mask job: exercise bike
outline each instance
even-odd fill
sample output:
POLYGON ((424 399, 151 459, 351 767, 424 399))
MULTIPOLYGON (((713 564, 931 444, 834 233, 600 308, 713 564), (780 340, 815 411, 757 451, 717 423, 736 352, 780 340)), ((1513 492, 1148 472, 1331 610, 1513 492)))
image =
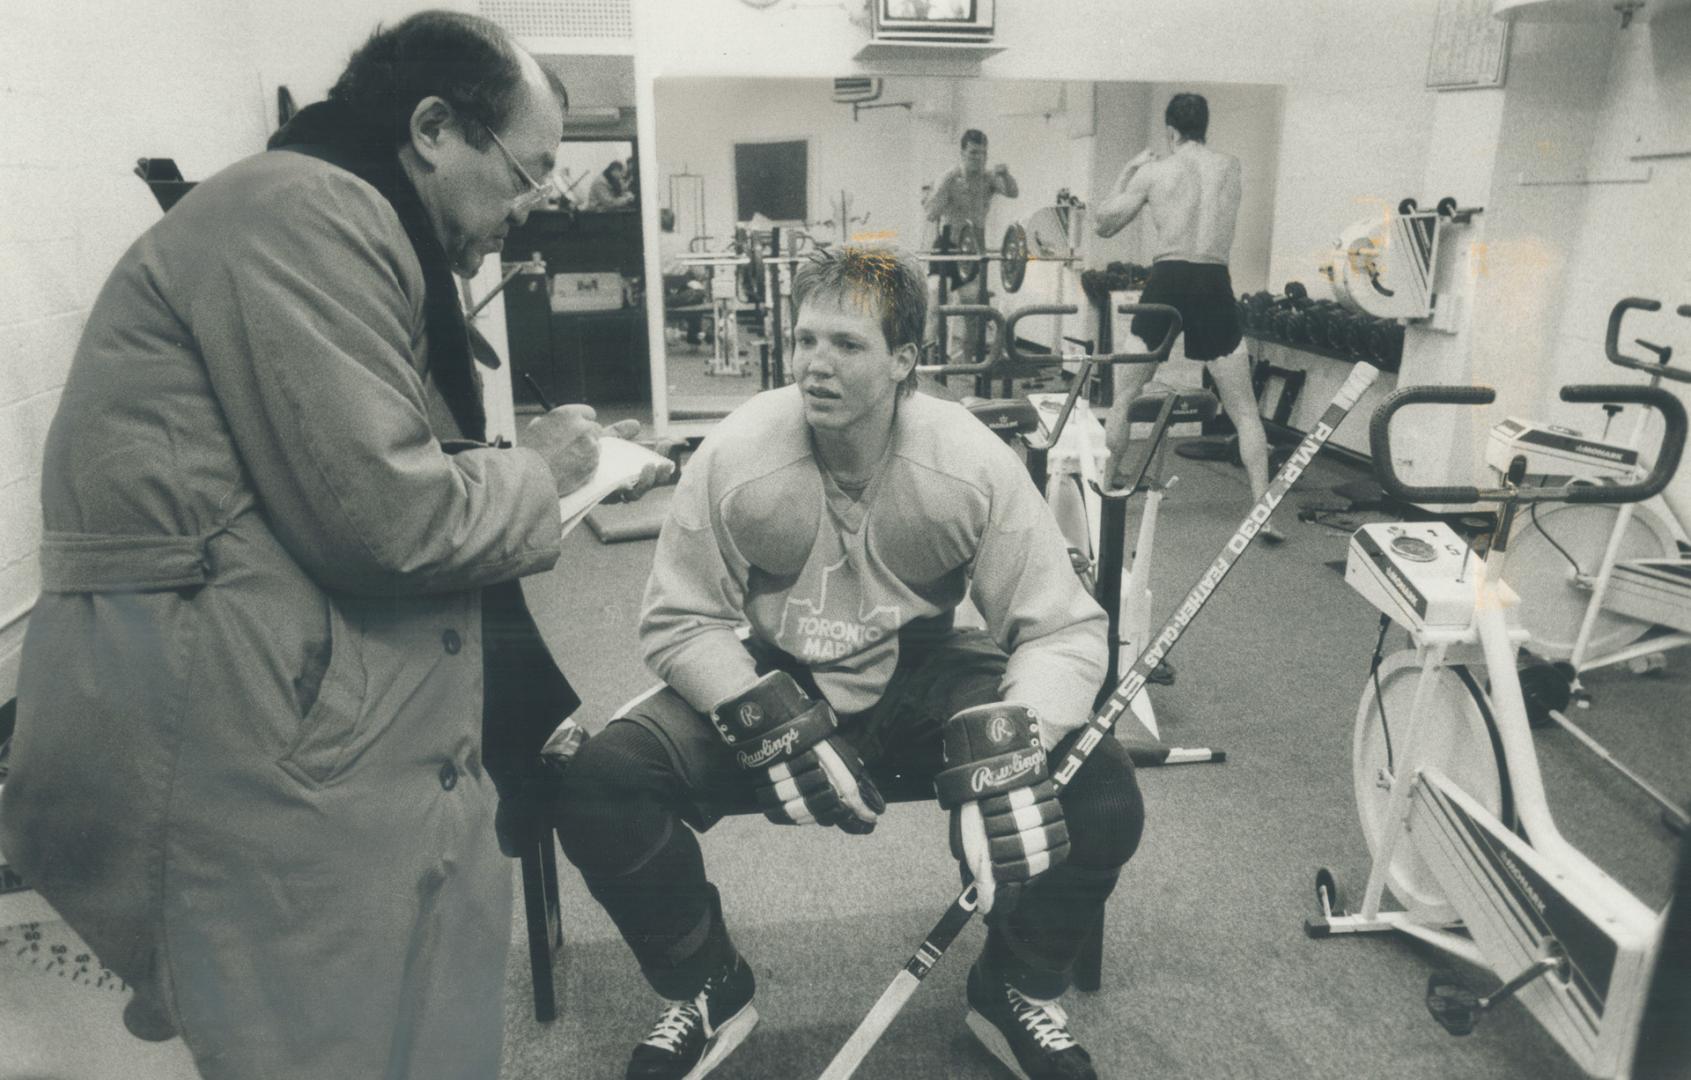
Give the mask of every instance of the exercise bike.
MULTIPOLYGON (((975 376, 978 389, 1001 377, 1006 385, 1059 364, 1072 373, 1067 394, 1035 394, 1013 398, 967 398, 964 405, 1008 442, 1021 446, 1034 484, 1043 492, 1067 541, 1074 568, 1107 613, 1110 653, 1100 701, 1146 644, 1151 630, 1151 566, 1161 498, 1174 481, 1162 476, 1168 428, 1175 423, 1201 422, 1214 416, 1219 404, 1209 392, 1148 384, 1131 409, 1131 420, 1152 425, 1136 482, 1119 491, 1106 491, 1102 473, 1104 456, 1103 429, 1088 401, 1089 382, 1095 372, 1115 364, 1160 363, 1167 358, 1182 327, 1178 310, 1162 305, 1123 304, 1119 313, 1155 312, 1169 317, 1169 326, 1158 346, 1144 353, 1092 353, 1089 346, 1060 353, 1028 353, 1018 347, 1017 324, 1029 317, 1074 315, 1079 311, 1074 305, 1033 305, 1005 316, 988 305, 946 305, 939 308, 940 318, 980 318, 994 327, 987 358, 979 363, 919 366, 918 372, 938 376, 975 376), (1136 493, 1144 496, 1138 531, 1130 549, 1126 537, 1127 501, 1136 493)), ((1225 752, 1217 749, 1171 747, 1152 765, 1225 761, 1225 752)), ((1162 738, 1148 693, 1133 698, 1132 712, 1153 738, 1162 738)))
MULTIPOLYGON (((1691 505, 1684 505, 1670 486, 1655 503, 1667 513, 1652 512, 1651 503, 1559 505, 1542 512, 1534 505, 1517 531, 1505 579, 1525 600, 1521 608, 1523 624, 1532 636, 1532 661, 1520 673, 1534 726, 1554 722, 1661 807, 1663 824, 1677 832, 1691 823, 1687 810, 1620 761, 1564 712, 1571 703, 1588 708, 1592 697, 1579 679, 1582 673, 1628 661, 1639 673, 1665 666, 1664 652, 1691 643, 1691 553, 1675 538, 1691 527, 1691 505)), ((1501 475, 1516 457, 1525 457, 1528 482, 1607 484, 1642 477, 1645 465, 1640 456, 1648 414, 1640 409, 1627 438, 1605 442, 1621 407, 1610 403, 1603 437, 1594 440, 1575 430, 1511 417, 1491 428, 1485 460, 1501 475)), ((1648 374, 1650 388, 1668 381, 1691 383, 1691 371, 1669 367, 1673 349, 1638 338, 1637 344, 1655 354, 1654 362, 1627 356, 1618 349, 1622 323, 1629 310, 1658 311, 1660 302, 1628 297, 1618 302, 1609 315, 1605 349, 1612 364, 1648 374)), ((1691 318, 1691 305, 1682 305, 1678 313, 1691 318)))
POLYGON ((1345 580, 1382 612, 1382 641, 1388 621, 1408 630, 1414 647, 1375 664, 1358 710, 1353 741, 1354 786, 1372 863, 1360 910, 1347 914, 1331 871, 1317 871, 1316 894, 1321 914, 1305 922, 1310 936, 1399 931, 1497 975, 1503 983, 1483 996, 1456 975, 1436 973, 1429 978, 1426 1005, 1447 1032, 1467 1035, 1484 1012, 1513 997, 1519 1000, 1586 1073, 1599 1077, 1628 1077, 1668 911, 1655 912, 1562 837, 1550 815, 1516 667, 1517 650, 1528 641, 1505 570, 1518 509, 1542 503, 1622 505, 1654 496, 1678 466, 1686 433, 1686 410, 1672 394, 1654 387, 1570 386, 1561 390, 1562 401, 1646 406, 1662 413, 1667 428, 1650 474, 1634 483, 1524 487, 1525 459, 1513 461, 1500 488, 1409 486, 1392 466, 1389 427, 1394 414, 1413 404, 1488 404, 1496 395, 1488 388, 1419 387, 1394 393, 1373 415, 1370 434, 1376 473, 1387 494, 1406 503, 1497 504, 1498 520, 1483 559, 1444 522, 1364 525, 1351 539, 1345 580), (1491 677, 1488 692, 1470 668, 1478 662, 1491 677), (1402 909, 1382 907, 1388 888, 1402 909))
MULTIPOLYGON (((1691 561, 1676 538, 1691 531, 1691 502, 1669 489, 1656 506, 1666 511, 1666 519, 1649 505, 1569 505, 1530 515, 1518 533, 1507 581, 1526 599, 1522 621, 1534 637, 1533 653, 1550 661, 1565 661, 1574 700, 1586 701, 1579 674, 1630 660, 1647 669, 1650 660, 1666 650, 1691 644, 1691 561), (1669 627, 1670 633, 1644 638, 1657 625, 1669 627)), ((1565 476, 1577 482, 1606 483, 1643 475, 1639 456, 1647 415, 1641 410, 1625 439, 1586 439, 1580 432, 1510 418, 1493 427, 1487 457, 1499 469, 1519 453, 1528 456, 1528 476, 1565 476)), ((1691 370, 1669 367, 1673 349, 1638 338, 1636 343, 1656 356, 1653 362, 1624 354, 1619 347, 1620 330, 1628 311, 1656 312, 1660 301, 1625 297, 1612 308, 1604 347, 1610 363, 1649 375, 1648 387, 1659 387, 1665 381, 1691 384, 1691 370)), ((1677 314, 1691 318, 1691 305, 1680 305, 1677 314)), ((1621 410, 1608 406, 1610 424, 1621 410)))

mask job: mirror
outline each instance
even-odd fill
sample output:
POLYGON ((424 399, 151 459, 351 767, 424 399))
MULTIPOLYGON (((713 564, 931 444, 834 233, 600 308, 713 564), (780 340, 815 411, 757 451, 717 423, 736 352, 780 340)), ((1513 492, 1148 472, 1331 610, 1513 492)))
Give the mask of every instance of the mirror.
MULTIPOLYGON (((1245 186, 1230 269, 1236 293, 1266 287, 1282 102, 1279 87, 1233 84, 1167 84, 858 76, 838 79, 659 78, 653 84, 656 181, 650 188, 666 228, 654 236, 664 279, 662 333, 652 335, 656 423, 689 432, 726 414, 752 394, 783 382, 786 354, 780 335, 792 325, 784 300, 790 269, 778 257, 840 242, 895 243, 915 252, 932 251, 940 237, 923 204, 962 159, 961 135, 972 128, 987 135, 986 174, 1002 165, 1011 183, 996 182, 979 240, 986 251, 998 253, 1008 226, 1021 224, 1036 243, 1019 290, 1008 292, 996 264, 982 275, 992 303, 1005 312, 1031 304, 1085 304, 1079 273, 1115 262, 1151 263, 1152 231, 1139 220, 1107 241, 1094 236, 1081 211, 1053 207, 1069 198, 1088 206, 1108 195, 1126 161, 1147 146, 1166 148, 1162 112, 1172 94, 1188 89, 1205 94, 1211 105, 1210 145, 1241 158, 1245 186), (1070 223, 1065 235, 1052 236, 1051 223, 1070 223), (1059 259, 1072 243, 1073 259, 1059 259)), ((1048 345, 1080 332, 1080 323, 1028 319, 1017 336, 1048 345)), ((930 302, 939 300, 941 283, 930 274, 930 302)), ((961 302, 967 295, 947 285, 948 302, 961 302)))
POLYGON ((566 196, 556 206, 536 210, 507 236, 501 261, 509 282, 502 294, 511 361, 511 388, 516 413, 526 414, 569 403, 587 402, 612 419, 642 411, 651 394, 646 310, 640 284, 644 275, 644 245, 638 201, 635 140, 604 133, 566 137, 559 145, 553 176, 560 180, 566 196))
POLYGON ((555 171, 571 204, 582 212, 600 212, 632 209, 637 205, 638 171, 632 142, 626 140, 594 141, 572 139, 560 143, 555 171))

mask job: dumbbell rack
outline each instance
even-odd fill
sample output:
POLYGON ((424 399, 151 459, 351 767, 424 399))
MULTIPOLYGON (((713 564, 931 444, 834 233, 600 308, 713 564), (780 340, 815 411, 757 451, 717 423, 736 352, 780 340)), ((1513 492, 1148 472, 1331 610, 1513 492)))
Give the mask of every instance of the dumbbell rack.
POLYGON ((1331 301, 1314 301, 1300 282, 1290 281, 1278 297, 1265 292, 1248 294, 1239 300, 1239 315, 1245 337, 1349 363, 1369 362, 1389 373, 1397 370, 1401 362, 1405 327, 1395 321, 1353 313, 1331 301))

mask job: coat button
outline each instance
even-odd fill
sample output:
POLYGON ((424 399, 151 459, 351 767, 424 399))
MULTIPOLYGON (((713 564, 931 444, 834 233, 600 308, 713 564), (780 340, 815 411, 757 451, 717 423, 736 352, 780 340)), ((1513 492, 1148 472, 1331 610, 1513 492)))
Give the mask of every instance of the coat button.
POLYGON ((441 639, 446 653, 453 655, 457 654, 462 646, 462 639, 456 630, 449 628, 443 632, 441 639))
POLYGON ((455 788, 458 778, 458 772, 453 762, 447 762, 440 767, 439 774, 439 780, 443 790, 450 791, 455 788))

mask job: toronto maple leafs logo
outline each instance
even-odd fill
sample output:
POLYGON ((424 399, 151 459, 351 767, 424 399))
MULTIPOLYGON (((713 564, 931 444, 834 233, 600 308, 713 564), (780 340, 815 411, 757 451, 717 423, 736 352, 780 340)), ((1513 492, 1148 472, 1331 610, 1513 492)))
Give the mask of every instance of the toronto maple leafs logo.
POLYGON ((785 650, 807 661, 828 661, 851 655, 876 644, 895 633, 902 621, 900 605, 877 604, 866 609, 860 577, 843 554, 838 561, 814 573, 807 569, 788 597, 777 636, 785 650))

